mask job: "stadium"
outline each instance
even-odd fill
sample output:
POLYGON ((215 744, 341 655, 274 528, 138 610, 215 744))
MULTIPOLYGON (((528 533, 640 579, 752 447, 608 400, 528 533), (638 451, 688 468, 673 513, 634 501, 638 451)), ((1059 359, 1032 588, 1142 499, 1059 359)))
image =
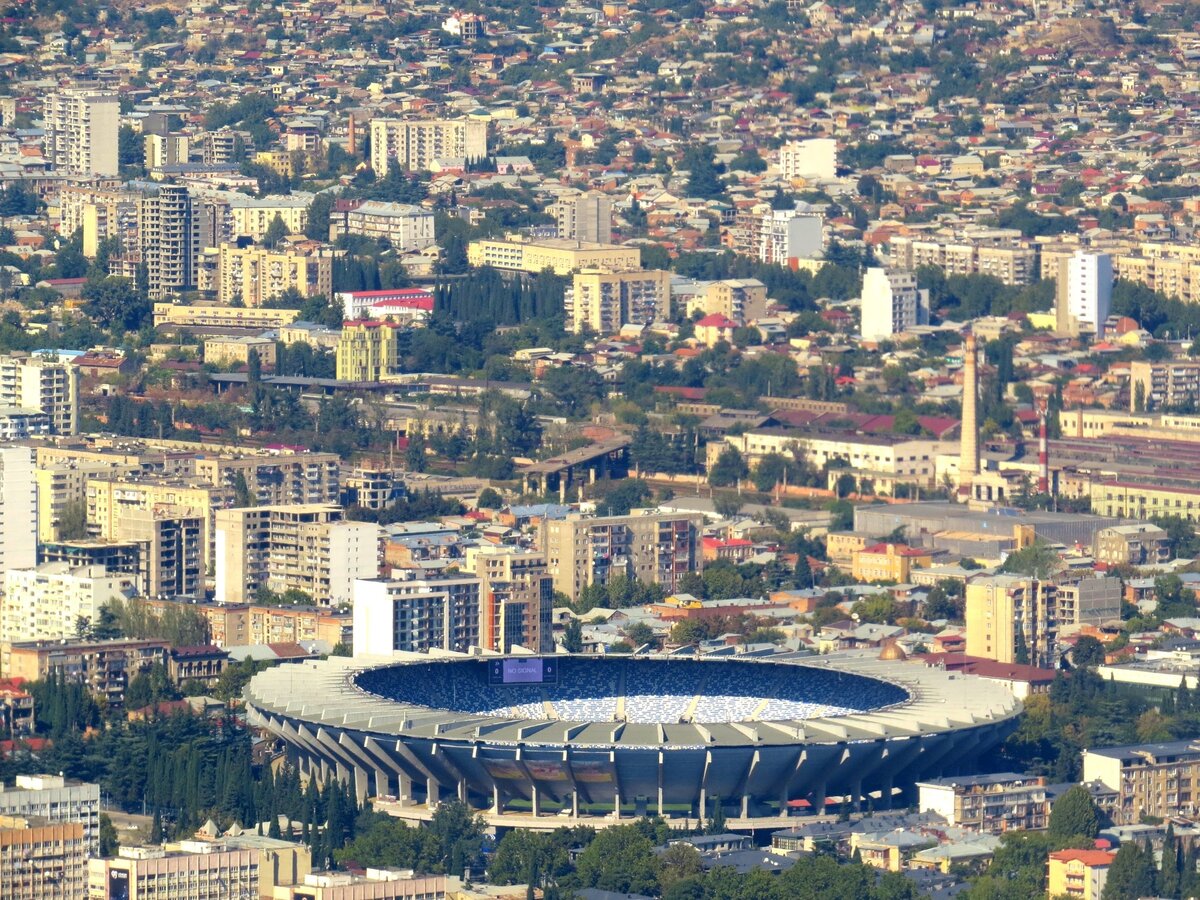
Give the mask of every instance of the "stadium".
POLYGON ((824 810, 830 803, 884 806, 912 802, 917 780, 969 772, 1014 729, 1022 706, 1003 684, 888 658, 846 653, 818 657, 783 654, 753 659, 589 656, 518 657, 406 654, 387 659, 341 658, 273 668, 255 676, 245 692, 250 721, 279 738, 293 762, 309 775, 352 780, 360 797, 376 796, 418 819, 442 800, 460 798, 496 817, 664 815, 694 817, 711 815, 715 801, 737 819, 781 817, 800 808, 824 810))

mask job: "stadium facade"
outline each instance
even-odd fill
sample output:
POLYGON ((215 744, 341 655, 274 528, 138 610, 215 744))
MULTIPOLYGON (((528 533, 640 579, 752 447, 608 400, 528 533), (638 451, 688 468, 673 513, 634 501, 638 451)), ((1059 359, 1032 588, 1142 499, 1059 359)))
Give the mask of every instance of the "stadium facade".
POLYGON ((710 814, 714 798, 743 818, 778 816, 803 801, 820 810, 834 797, 853 806, 911 801, 918 781, 975 771, 977 763, 1015 729, 1022 705, 1002 684, 916 664, 853 654, 808 657, 774 656, 756 660, 583 657, 483 658, 458 655, 399 654, 392 658, 338 658, 273 668, 256 676, 245 691, 250 721, 281 739, 291 760, 307 775, 352 781, 359 796, 393 797, 402 806, 429 808, 454 797, 497 815, 509 809, 541 814, 606 815, 644 812, 693 817, 710 814))

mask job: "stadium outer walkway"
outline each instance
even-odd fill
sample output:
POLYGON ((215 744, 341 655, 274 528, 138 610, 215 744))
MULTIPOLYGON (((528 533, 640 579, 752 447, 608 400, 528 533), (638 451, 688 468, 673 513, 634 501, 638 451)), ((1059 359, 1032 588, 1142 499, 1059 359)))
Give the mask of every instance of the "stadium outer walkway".
MULTIPOLYGON (((558 828, 587 825, 598 830, 615 825, 630 824, 639 817, 632 814, 625 814, 615 819, 611 814, 600 816, 567 816, 555 814, 534 815, 521 812, 498 813, 476 810, 493 834, 500 829, 518 828, 536 831, 553 831, 558 828)), ((786 816, 746 817, 728 817, 725 821, 726 831, 733 832, 775 831, 803 824, 838 821, 837 814, 813 815, 797 815, 786 816)), ((370 798, 375 811, 398 818, 410 824, 427 823, 433 818, 434 810, 423 804, 403 804, 397 801, 383 798, 370 798)), ((668 826, 684 829, 695 827, 697 820, 691 818, 665 816, 668 826)))

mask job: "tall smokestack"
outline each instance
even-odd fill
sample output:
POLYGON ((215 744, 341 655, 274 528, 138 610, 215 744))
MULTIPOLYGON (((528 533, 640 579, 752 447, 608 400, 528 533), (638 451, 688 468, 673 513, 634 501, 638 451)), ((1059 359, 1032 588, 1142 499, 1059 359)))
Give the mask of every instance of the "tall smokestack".
POLYGON ((977 365, 977 349, 975 335, 971 333, 966 336, 964 351, 964 367, 961 436, 961 452, 959 470, 959 487, 969 487, 979 468, 977 405, 978 388, 977 365))
POLYGON ((1045 390, 1035 393, 1035 406, 1039 419, 1039 450, 1038 461, 1039 467, 1038 490, 1040 494, 1049 494, 1048 433, 1048 406, 1049 396, 1045 390))
POLYGON ((348 154, 352 157, 357 157, 357 148, 355 122, 354 112, 350 112, 348 122, 348 140, 347 144, 348 154))

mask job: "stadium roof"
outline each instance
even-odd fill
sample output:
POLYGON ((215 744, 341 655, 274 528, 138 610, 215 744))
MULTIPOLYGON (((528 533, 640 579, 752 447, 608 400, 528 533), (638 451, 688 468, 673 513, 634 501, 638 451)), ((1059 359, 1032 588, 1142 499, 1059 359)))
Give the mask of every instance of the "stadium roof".
MULTIPOLYGON (((414 663, 469 661, 475 657, 443 652, 436 655, 396 653, 395 657, 330 658, 324 661, 273 668, 256 676, 245 693, 249 704, 264 713, 302 719, 314 725, 415 738, 531 746, 654 747, 706 747, 874 741, 956 730, 1016 716, 1022 704, 1000 683, 904 662, 878 660, 869 654, 845 653, 798 659, 767 658, 744 662, 748 665, 768 663, 811 667, 886 681, 906 689, 909 699, 889 707, 859 713, 799 720, 640 724, 620 721, 584 722, 495 716, 426 707, 388 699, 362 690, 353 681, 365 669, 414 663)), ((699 658, 694 665, 713 664, 699 658)))

